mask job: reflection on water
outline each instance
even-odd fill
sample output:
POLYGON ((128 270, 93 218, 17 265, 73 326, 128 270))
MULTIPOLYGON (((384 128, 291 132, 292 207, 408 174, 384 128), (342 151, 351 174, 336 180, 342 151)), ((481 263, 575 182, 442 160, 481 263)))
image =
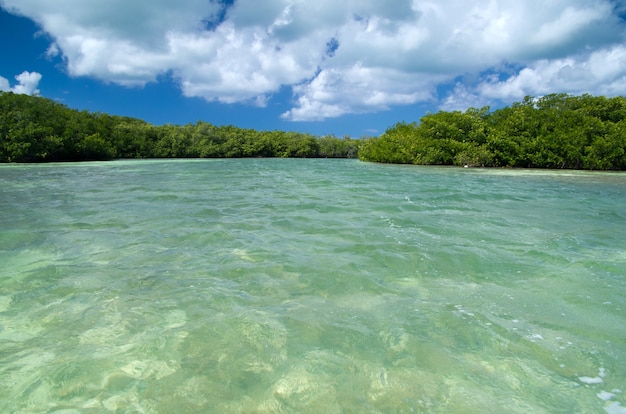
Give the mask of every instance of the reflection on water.
POLYGON ((626 413, 626 359, 626 182, 623 175, 578 172, 512 171, 384 166, 344 160, 258 160, 156 161, 0 166, 0 412, 327 412, 593 412, 626 413))

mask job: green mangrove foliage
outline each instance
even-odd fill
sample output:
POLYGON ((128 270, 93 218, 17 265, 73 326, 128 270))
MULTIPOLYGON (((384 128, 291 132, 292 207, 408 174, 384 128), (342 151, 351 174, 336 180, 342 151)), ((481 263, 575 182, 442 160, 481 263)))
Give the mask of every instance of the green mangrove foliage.
POLYGON ((622 97, 607 98, 587 95, 573 96, 562 94, 553 94, 537 99, 528 96, 520 103, 491 112, 488 107, 479 109, 471 108, 466 111, 440 112, 422 117, 419 123, 398 123, 379 137, 365 140, 359 149, 359 158, 366 161, 390 163, 441 165, 583 169, 606 170, 626 170, 626 99, 622 97))
POLYGON ((357 140, 332 136, 318 137, 309 134, 279 131, 260 131, 232 126, 217 126, 200 121, 195 124, 155 126, 139 119, 71 109, 50 99, 0 92, 0 162, 24 162, 106 160, 116 158, 202 158, 249 157, 312 157, 359 158, 366 161, 406 164, 618 170, 626 170, 626 99, 622 97, 607 98, 588 95, 576 96, 553 94, 537 99, 526 97, 522 102, 497 110, 471 108, 465 111, 440 112, 422 117, 419 123, 399 123, 391 127, 380 137, 357 140))
POLYGON ((172 125, 155 126, 138 119, 70 109, 61 104, 46 98, 7 93, 0 93, 0 162, 82 161, 121 158, 276 157, 317 157, 356 158, 358 141, 348 137, 340 138, 333 136, 318 137, 308 134, 278 131, 259 131, 231 126, 217 126, 204 122, 180 126, 172 125))

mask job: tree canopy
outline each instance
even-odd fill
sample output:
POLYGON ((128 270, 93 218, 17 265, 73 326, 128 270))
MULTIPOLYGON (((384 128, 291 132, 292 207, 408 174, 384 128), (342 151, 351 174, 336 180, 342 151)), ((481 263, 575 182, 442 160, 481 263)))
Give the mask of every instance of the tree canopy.
POLYGON ((387 129, 380 137, 355 140, 349 137, 339 138, 332 135, 317 137, 307 133, 245 129, 230 125, 218 126, 202 121, 193 124, 156 126, 135 118, 76 110, 46 98, 0 92, 0 162, 31 162, 103 160, 118 158, 210 158, 239 157, 312 157, 359 158, 365 161, 403 164, 610 170, 626 170, 626 97, 607 98, 602 96, 553 94, 539 98, 527 97, 521 102, 493 111, 489 107, 431 113, 412 123, 401 122, 387 129))
POLYGON ((107 160, 117 158, 191 158, 222 157, 317 157, 356 158, 358 141, 348 137, 338 138, 332 135, 321 137, 295 132, 273 131, 261 131, 239 128, 231 125, 217 126, 200 121, 195 124, 155 126, 139 119, 75 110, 49 99, 6 92, 0 94, 0 162, 84 161, 89 160, 107 160))
POLYGON ((368 161, 390 163, 500 167, 551 168, 609 170, 626 170, 626 99, 622 97, 607 98, 587 95, 573 96, 562 94, 552 94, 536 99, 528 96, 520 103, 491 112, 488 107, 448 112, 442 111, 422 117, 419 123, 399 123, 389 129, 380 137, 367 140, 360 147, 359 158, 368 161))

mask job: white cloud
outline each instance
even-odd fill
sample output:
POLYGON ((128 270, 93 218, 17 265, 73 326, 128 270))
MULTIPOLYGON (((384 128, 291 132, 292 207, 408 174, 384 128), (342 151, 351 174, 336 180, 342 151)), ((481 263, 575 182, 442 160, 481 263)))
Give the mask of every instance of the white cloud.
POLYGON ((310 81, 294 86, 294 93, 297 98, 296 107, 282 114, 282 118, 297 121, 319 120, 351 113, 362 113, 387 109, 393 105, 405 105, 420 101, 434 100, 434 85, 445 78, 438 75, 430 75, 412 74, 395 70, 366 67, 358 63, 349 68, 329 69, 322 70, 310 81))
POLYGON ((57 56, 61 53, 56 43, 51 43, 47 50, 45 54, 48 59, 51 59, 57 56))
POLYGON ((14 77, 19 83, 12 88, 14 93, 20 94, 33 95, 39 95, 40 91, 37 88, 42 76, 40 73, 34 72, 29 72, 25 71, 20 74, 14 77))
POLYGON ((173 66, 173 73, 180 81, 185 96, 197 96, 228 103, 243 101, 253 101, 269 93, 275 92, 284 84, 294 84, 315 73, 316 66, 323 54, 323 50, 309 50, 308 46, 302 42, 293 42, 289 44, 281 44, 259 28, 251 27, 237 30, 229 21, 220 26, 213 32, 206 32, 199 34, 169 33, 168 38, 169 49, 181 61, 186 62, 198 60, 195 64, 173 66))
POLYGON ((25 71, 20 74, 15 76, 15 79, 19 82, 11 88, 9 80, 1 76, 0 77, 0 91, 8 92, 9 91, 17 94, 34 95, 39 95, 40 92, 37 88, 42 77, 41 73, 35 72, 29 72, 25 71))
POLYGON ((441 102, 440 109, 446 111, 455 111, 459 110, 462 111, 470 107, 479 108, 492 104, 490 98, 479 94, 469 88, 461 82, 457 82, 452 92, 441 102))
POLYGON ((282 115, 287 120, 312 120, 387 109, 393 106, 437 99, 437 89, 461 79, 471 79, 456 86, 441 103, 442 108, 456 108, 474 102, 517 99, 524 94, 570 91, 613 94, 625 94, 623 78, 625 26, 612 0, 529 0, 517 2, 502 0, 388 0, 315 0, 237 0, 229 7, 219 0, 156 0, 149 2, 118 0, 55 0, 0 0, 0 7, 33 19, 53 40, 47 55, 61 54, 71 76, 88 76, 128 86, 141 86, 157 80, 160 74, 171 73, 180 84, 183 94, 221 102, 244 102, 262 106, 283 86, 291 86, 294 94, 294 107, 282 115), (506 80, 479 77, 484 73, 492 73, 502 66, 520 68, 506 80))
POLYGON ((531 38, 531 42, 535 44, 548 46, 567 42, 590 25, 602 21, 611 15, 611 5, 607 3, 602 4, 590 4, 589 7, 576 8, 572 7, 566 7, 555 20, 549 21, 541 25, 531 38))
POLYGON ((477 93, 484 97, 507 101, 519 100, 527 95, 535 96, 548 94, 556 91, 574 94, 590 93, 606 95, 626 95, 626 45, 617 45, 610 48, 600 50, 587 54, 560 59, 548 60, 541 60, 528 65, 512 76, 505 80, 485 79, 478 84, 476 88, 477 93))
POLYGON ((5 92, 10 91, 10 85, 8 79, 4 78, 5 77, 0 76, 0 91, 5 92))

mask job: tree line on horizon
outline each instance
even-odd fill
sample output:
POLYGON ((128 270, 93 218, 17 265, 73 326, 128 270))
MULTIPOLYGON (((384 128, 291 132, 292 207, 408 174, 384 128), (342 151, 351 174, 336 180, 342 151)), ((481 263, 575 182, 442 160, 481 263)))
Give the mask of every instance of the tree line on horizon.
POLYGON ((305 133, 246 129, 230 125, 217 126, 199 120, 196 124, 156 126, 139 119, 71 109, 62 104, 46 98, 0 92, 0 162, 34 162, 108 160, 119 158, 219 158, 254 157, 298 157, 357 158, 369 162, 427 165, 449 165, 481 167, 547 168, 606 170, 626 170, 626 99, 622 97, 607 98, 603 96, 554 94, 539 98, 527 97, 521 102, 493 111, 488 107, 430 113, 413 123, 400 122, 386 130, 380 137, 356 139, 331 135, 320 137, 305 133))
POLYGON ((527 97, 521 102, 493 111, 486 107, 480 109, 470 108, 465 111, 441 111, 423 116, 419 123, 400 122, 386 130, 380 137, 365 140, 359 148, 359 159, 366 161, 402 164, 529 168, 608 170, 626 170, 626 99, 622 96, 610 98, 589 95, 575 96, 564 94, 552 94, 539 98, 527 97))
POLYGON ((0 162, 94 161, 99 160, 147 158, 224 158, 247 157, 304 157, 357 158, 358 142, 348 137, 338 138, 332 135, 320 137, 305 133, 278 131, 262 131, 240 128, 232 125, 218 126, 199 120, 196 124, 176 125, 169 124, 157 126, 135 118, 71 109, 62 104, 46 98, 16 94, 9 92, 0 93, 0 162))

